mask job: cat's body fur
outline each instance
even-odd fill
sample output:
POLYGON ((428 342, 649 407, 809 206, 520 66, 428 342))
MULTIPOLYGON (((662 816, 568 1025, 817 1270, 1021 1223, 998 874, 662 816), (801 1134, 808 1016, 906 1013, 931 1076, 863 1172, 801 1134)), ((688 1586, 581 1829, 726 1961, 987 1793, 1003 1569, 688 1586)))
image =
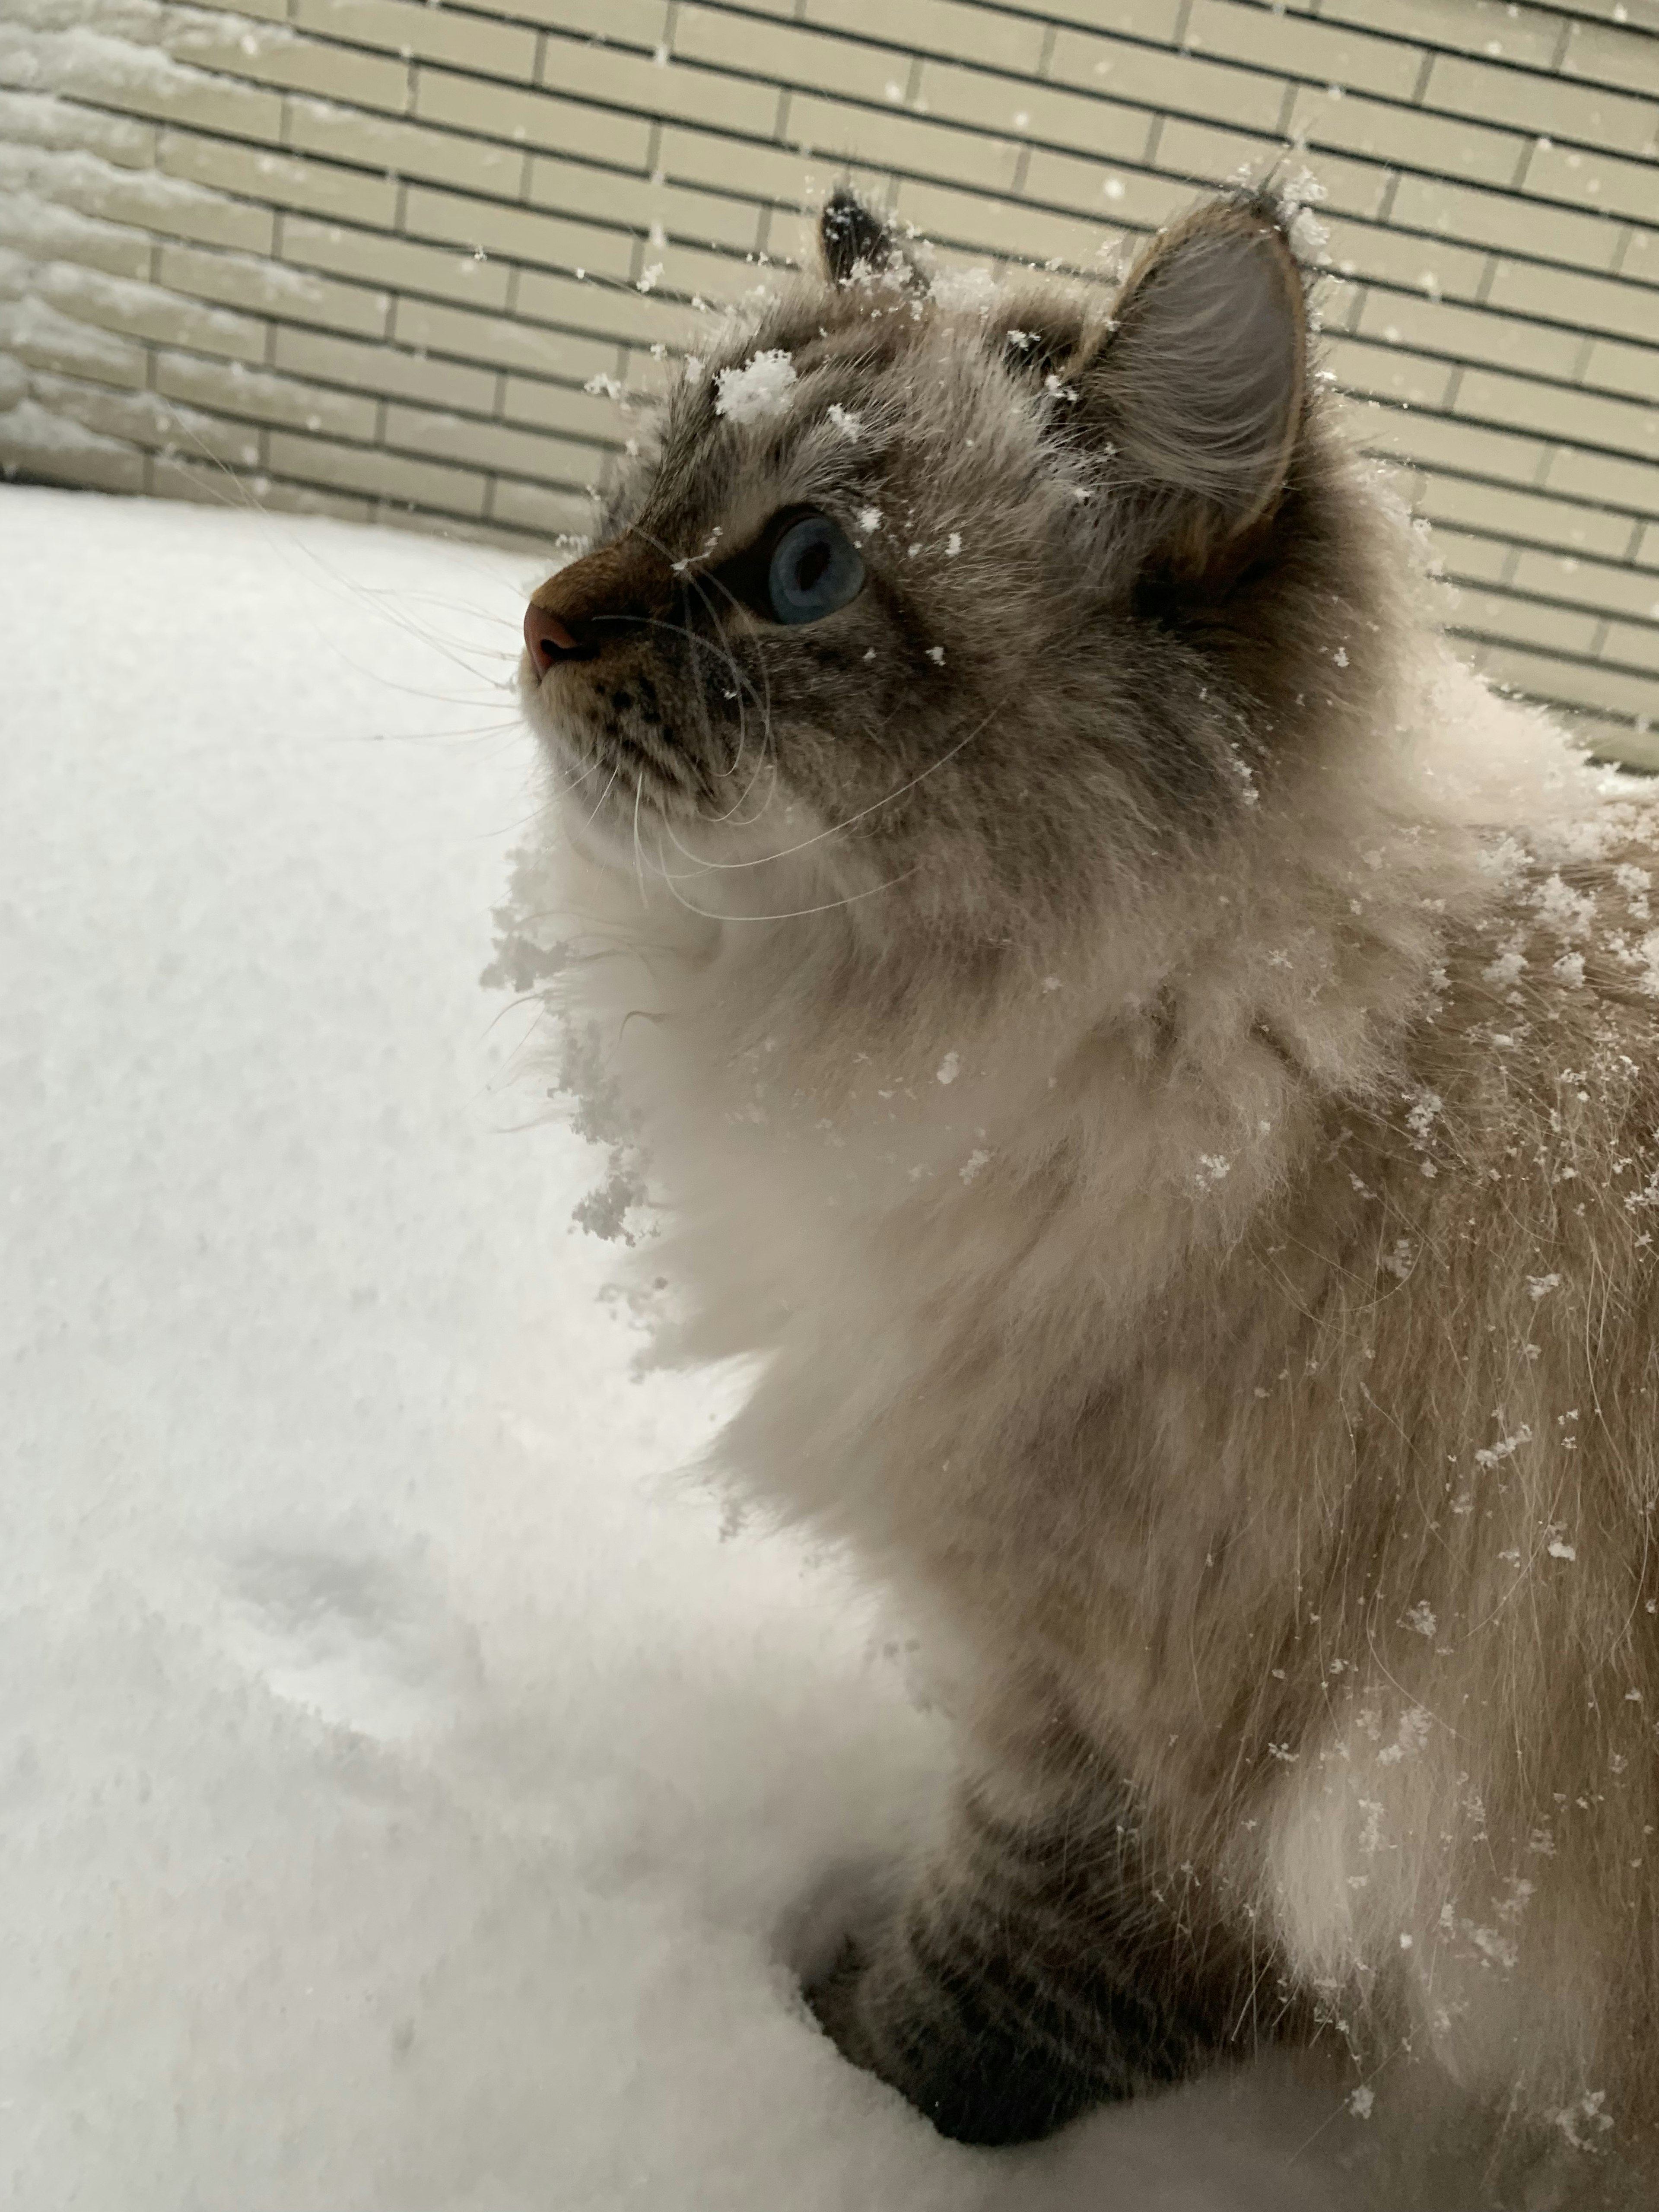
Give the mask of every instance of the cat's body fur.
POLYGON ((628 667, 550 680, 562 759, 624 786, 578 782, 567 905, 585 952, 576 989, 641 1121, 692 1307, 686 1350, 763 1355, 760 1382, 721 1446, 733 1480, 849 1546, 933 1620, 951 1651, 970 1777, 957 1832, 899 1909, 817 1992, 836 2039, 958 2135, 1005 2141, 1264 2035, 1327 2027, 1374 2070, 1409 2051, 1528 2124, 1593 2146, 1651 2127, 1659 1782, 1654 1212, 1659 1206, 1659 1006, 1644 880, 1659 833, 1639 788, 1601 788, 1538 719, 1492 702, 1435 641, 1397 522, 1298 384, 1270 495, 1146 492, 1151 430, 1133 476, 1134 285, 1118 337, 1068 298, 999 302, 991 326, 1048 334, 1041 382, 985 344, 982 306, 954 311, 862 264, 831 292, 802 289, 731 351, 789 350, 800 382, 757 434, 671 412, 661 458, 558 603, 572 623, 626 605, 628 667), (892 516, 872 656, 847 612, 780 647, 724 605, 674 669, 655 634, 698 626, 671 561, 742 539, 808 489, 892 516), (720 753, 708 701, 730 690, 746 718, 720 753), (1096 405, 1114 431, 1091 453, 1076 425, 1096 405), (830 404, 863 417, 854 437, 823 427, 830 404))

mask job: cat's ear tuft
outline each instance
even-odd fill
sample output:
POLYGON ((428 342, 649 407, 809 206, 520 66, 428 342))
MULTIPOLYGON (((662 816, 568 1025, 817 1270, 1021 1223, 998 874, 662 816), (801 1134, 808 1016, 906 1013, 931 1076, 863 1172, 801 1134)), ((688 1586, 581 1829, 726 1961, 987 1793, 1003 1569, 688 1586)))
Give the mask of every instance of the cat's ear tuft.
POLYGON ((1117 481, 1146 507, 1156 554, 1170 570, 1198 576, 1226 562, 1231 549, 1270 516, 1283 495, 1307 400, 1307 322, 1302 270, 1265 195, 1241 195, 1210 201, 1152 242, 1129 272, 1114 307, 1114 328, 1089 365, 1085 382, 1087 417, 1114 449, 1117 481))
POLYGON ((818 227, 819 242, 825 275, 833 284, 845 284, 860 272, 880 273, 908 260, 893 225, 879 211, 868 206, 849 185, 837 185, 822 209, 818 227))

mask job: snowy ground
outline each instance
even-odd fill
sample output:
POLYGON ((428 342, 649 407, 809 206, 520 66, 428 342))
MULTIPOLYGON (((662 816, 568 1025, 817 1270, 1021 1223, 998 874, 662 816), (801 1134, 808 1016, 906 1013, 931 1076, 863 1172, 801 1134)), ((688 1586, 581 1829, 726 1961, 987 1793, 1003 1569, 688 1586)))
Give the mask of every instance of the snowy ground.
POLYGON ((1355 2124, 1257 2079, 1097 2119, 1054 2146, 996 2154, 954 2148, 835 2054, 799 2010, 776 1940, 791 1904, 836 1859, 891 1847, 933 1790, 945 1750, 837 1571, 756 1530, 722 1541, 719 1507, 677 1469, 708 1435, 719 1395, 706 1379, 629 1376, 638 1331, 605 1290, 611 1252, 568 1227, 593 1163, 508 1072, 526 1019, 478 987, 507 856, 532 812, 527 751, 504 689, 526 576, 514 557, 343 526, 0 488, 0 1355, 9 1378, 0 1499, 0 2199, 31 2212, 473 2212, 648 2207, 654 2212, 1215 2212, 1353 2202, 1333 2168, 1355 2124))

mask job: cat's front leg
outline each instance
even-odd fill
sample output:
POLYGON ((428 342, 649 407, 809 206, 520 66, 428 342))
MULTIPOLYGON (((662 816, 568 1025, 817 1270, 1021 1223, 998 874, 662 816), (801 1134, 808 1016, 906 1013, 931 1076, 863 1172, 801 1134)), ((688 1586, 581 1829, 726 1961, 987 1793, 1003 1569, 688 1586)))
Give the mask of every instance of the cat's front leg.
POLYGON ((868 1933, 850 1935, 807 1986, 808 2004, 847 2058, 892 2084, 946 2136, 979 2144, 1007 2144, 1046 2136, 1092 2106, 1167 2084, 1197 2070, 1239 2033, 1256 1977, 1220 1924, 1191 1869, 1162 1874, 1147 1850, 1127 1792, 1094 1790, 1024 1820, 993 1813, 975 1791, 963 1792, 946 1847, 923 1868, 898 1905, 868 1933))

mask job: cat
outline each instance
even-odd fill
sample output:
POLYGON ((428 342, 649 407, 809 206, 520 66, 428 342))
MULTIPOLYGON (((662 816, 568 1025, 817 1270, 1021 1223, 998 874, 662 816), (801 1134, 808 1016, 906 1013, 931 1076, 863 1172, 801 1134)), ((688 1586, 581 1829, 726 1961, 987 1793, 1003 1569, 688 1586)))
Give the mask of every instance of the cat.
POLYGON ((1655 1224, 1659 1217, 1659 934, 1649 904, 1659 821, 1644 783, 1589 767, 1540 713, 1495 696, 1450 655, 1419 537, 1376 468, 1349 449, 1310 325, 1304 216, 1265 185, 1210 197, 1152 240, 1116 284, 950 273, 844 188, 821 211, 819 270, 787 278, 677 380, 610 499, 596 544, 534 592, 520 681, 563 823, 545 904, 596 1131, 613 1142, 612 1228, 667 1200, 650 1264, 686 1285, 684 1357, 751 1356, 759 1377, 720 1448, 731 1481, 851 1552, 930 1629, 961 1724, 964 1769, 949 1832, 882 1911, 848 1930, 806 1993, 838 2046, 960 2141, 1010 2144, 1275 2039, 1334 2047, 1360 2114, 1378 2088, 1430 2061, 1522 2142, 1633 2154, 1655 2123, 1659 1674, 1655 1224))

